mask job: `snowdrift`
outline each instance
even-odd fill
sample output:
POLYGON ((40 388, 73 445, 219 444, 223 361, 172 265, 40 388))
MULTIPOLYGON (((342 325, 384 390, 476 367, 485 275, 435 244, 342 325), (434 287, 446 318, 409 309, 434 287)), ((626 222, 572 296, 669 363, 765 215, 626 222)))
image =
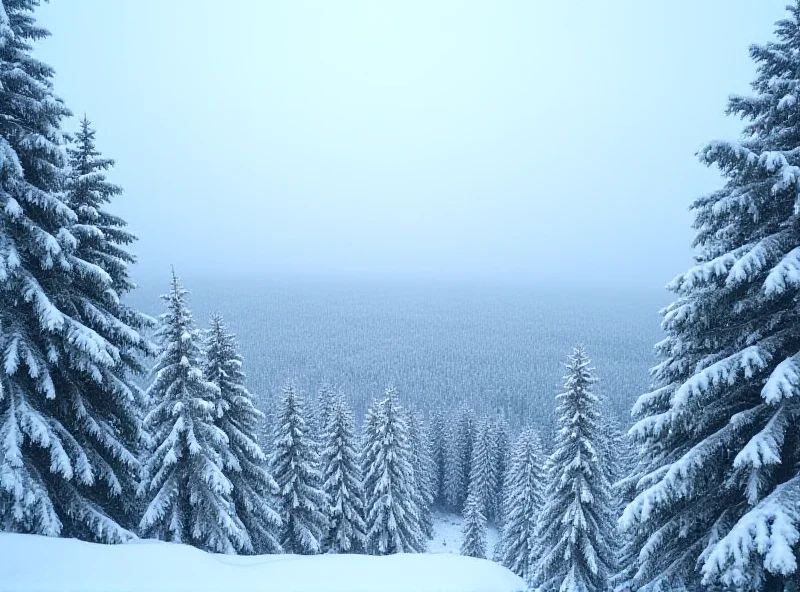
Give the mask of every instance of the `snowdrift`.
POLYGON ((454 555, 409 554, 380 557, 352 555, 332 555, 314 556, 274 555, 247 557, 208 554, 188 546, 152 541, 138 541, 123 545, 99 545, 71 539, 60 539, 0 532, 0 591, 5 592, 384 592, 521 592, 525 585, 520 578, 496 563, 454 555))

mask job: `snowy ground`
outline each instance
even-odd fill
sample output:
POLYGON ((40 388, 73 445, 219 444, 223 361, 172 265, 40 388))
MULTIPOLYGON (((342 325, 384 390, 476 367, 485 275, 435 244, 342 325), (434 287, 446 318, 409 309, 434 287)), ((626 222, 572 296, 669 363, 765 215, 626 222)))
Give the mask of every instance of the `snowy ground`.
MULTIPOLYGON (((188 546, 151 541, 141 541, 124 545, 98 545, 70 539, 60 539, 0 532, 0 592, 521 592, 524 588, 523 580, 494 562, 453 555, 410 554, 381 557, 350 555, 325 555, 308 557, 287 555, 245 557, 208 554, 188 546)), ((450 525, 441 532, 453 533, 450 525)), ((446 546, 457 544, 454 537, 446 546)))
MULTIPOLYGON (((435 512, 433 517, 434 519, 434 536, 427 546, 430 553, 446 553, 459 554, 462 541, 462 524, 463 520, 460 515, 447 513, 435 512)), ((490 526, 487 533, 487 554, 490 559, 492 557, 498 536, 497 530, 494 527, 490 526)))

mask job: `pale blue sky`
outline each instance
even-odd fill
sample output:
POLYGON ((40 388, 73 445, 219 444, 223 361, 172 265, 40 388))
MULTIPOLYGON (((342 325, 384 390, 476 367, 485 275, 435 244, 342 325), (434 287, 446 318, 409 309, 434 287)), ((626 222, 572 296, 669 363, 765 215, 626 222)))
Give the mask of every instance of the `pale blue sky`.
POLYGON ((723 115, 728 93, 747 92, 755 69, 746 52, 750 43, 771 40, 774 22, 783 17, 786 0, 615 0, 443 2, 242 1, 231 4, 193 0, 54 0, 39 10, 39 20, 54 34, 38 51, 57 71, 56 89, 78 116, 86 112, 98 129, 99 148, 118 161, 113 177, 127 191, 114 207, 139 235, 140 275, 167 274, 171 262, 184 274, 284 273, 517 278, 526 282, 661 287, 690 262, 690 201, 718 185, 718 176, 698 164, 693 153, 708 140, 736 136, 740 123, 723 115))

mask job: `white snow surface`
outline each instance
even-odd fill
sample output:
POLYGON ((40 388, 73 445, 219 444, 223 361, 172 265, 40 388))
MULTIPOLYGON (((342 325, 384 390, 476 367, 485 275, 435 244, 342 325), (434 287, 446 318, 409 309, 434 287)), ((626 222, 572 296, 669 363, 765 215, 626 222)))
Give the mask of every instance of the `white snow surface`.
POLYGON ((146 540, 118 545, 102 545, 67 539, 0 532, 0 592, 373 592, 522 592, 525 583, 510 571, 491 561, 446 554, 404 554, 381 557, 357 555, 329 555, 307 556, 286 555, 236 556, 208 554, 189 546, 146 540))
MULTIPOLYGON (((460 550, 463 539, 463 517, 458 514, 446 513, 434 510, 433 516, 434 530, 433 539, 427 542, 427 552, 437 554, 460 554, 460 550)), ((487 527, 487 557, 492 558, 499 536, 497 529, 490 523, 487 527)))

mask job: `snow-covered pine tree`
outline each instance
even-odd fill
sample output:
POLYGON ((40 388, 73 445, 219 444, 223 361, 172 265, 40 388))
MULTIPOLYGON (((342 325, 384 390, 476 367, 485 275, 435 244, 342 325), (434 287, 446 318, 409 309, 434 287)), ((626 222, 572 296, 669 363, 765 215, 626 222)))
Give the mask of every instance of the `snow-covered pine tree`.
POLYGON ((330 523, 326 540, 326 547, 330 552, 339 553, 363 552, 365 540, 364 495, 360 462, 359 445, 355 432, 353 416, 343 396, 339 394, 334 400, 328 416, 326 432, 322 440, 323 488, 330 504, 330 523))
POLYGON ((443 479, 444 477, 443 489, 445 505, 450 509, 458 512, 461 493, 464 487, 464 476, 462 470, 460 450, 457 439, 457 426, 446 426, 444 444, 445 444, 444 453, 445 461, 443 479))
POLYGON ((500 413, 497 419, 494 427, 495 435, 495 456, 496 478, 496 486, 494 494, 495 506, 493 510, 493 514, 496 524, 501 525, 504 519, 503 508, 504 485, 510 456, 510 446, 511 438, 509 426, 504 413, 500 413))
POLYGON ((84 258, 74 232, 77 219, 62 193, 68 170, 62 147, 61 121, 70 113, 53 92, 51 68, 33 56, 32 44, 49 33, 36 25, 32 11, 38 3, 31 0, 5 0, 0 7, 0 246, 0 492, 0 528, 6 530, 78 537, 104 542, 119 542, 132 538, 133 508, 126 495, 134 485, 139 468, 136 456, 140 433, 139 394, 130 377, 140 368, 131 353, 146 354, 147 346, 136 330, 139 315, 125 316, 117 302, 128 286, 125 265, 116 276, 121 285, 115 285, 112 271, 84 258))
MULTIPOLYGON (((619 525, 624 521, 618 520, 617 528, 619 540, 617 556, 617 572, 613 580, 615 590, 633 589, 633 580, 638 568, 640 550, 646 538, 646 531, 636 528, 624 529, 619 525)), ((630 434, 624 434, 624 446, 628 447, 630 451, 625 464, 630 466, 627 474, 618 479, 614 486, 614 495, 622 508, 621 516, 627 504, 636 497, 639 478, 646 472, 649 461, 649 455, 641 454, 638 449, 630 434)), ((678 590, 683 587, 679 585, 678 590)))
POLYGON ((464 520, 462 533, 463 537, 460 552, 462 555, 479 558, 486 558, 486 517, 484 516, 481 508, 484 503, 471 492, 468 496, 463 513, 464 520))
POLYGON ((114 160, 102 157, 96 146, 96 133, 85 115, 80 124, 80 128, 67 149, 68 157, 68 172, 65 195, 67 203, 77 216, 71 230, 79 243, 77 251, 83 259, 104 269, 111 277, 118 293, 128 292, 135 287, 128 276, 128 266, 135 262, 135 258, 124 246, 134 243, 137 238, 126 229, 126 221, 106 211, 106 205, 115 197, 122 193, 122 188, 111 183, 106 179, 105 173, 114 166, 114 160))
POLYGON ((727 181, 721 189, 694 201, 696 265, 668 285, 678 299, 663 311, 666 338, 656 346, 663 361, 654 369, 655 390, 640 397, 633 409, 638 422, 633 429, 650 461, 642 469, 639 492, 624 514, 623 525, 640 533, 641 555, 634 582, 637 587, 667 585, 674 581, 697 587, 699 581, 738 590, 780 590, 797 579, 800 548, 800 322, 800 200, 800 1, 793 1, 787 18, 777 23, 775 41, 749 48, 757 69, 752 95, 730 97, 727 112, 747 120, 740 141, 713 141, 698 153, 703 164, 718 166, 727 181))
MULTIPOLYGON (((108 284, 97 282, 93 276, 76 275, 72 283, 80 287, 81 299, 74 303, 74 315, 79 317, 85 325, 115 345, 121 353, 117 376, 123 383, 118 396, 132 397, 139 411, 136 419, 115 417, 120 438, 125 442, 127 448, 142 455, 144 443, 140 430, 140 419, 145 410, 144 395, 136 380, 146 374, 142 359, 156 354, 155 348, 141 337, 140 332, 155 327, 156 321, 125 304, 121 299, 134 289, 135 285, 129 275, 129 266, 135 263, 136 258, 128 249, 138 238, 127 229, 126 221, 110 213, 107 208, 115 196, 122 194, 122 188, 109 182, 105 175, 114 165, 114 160, 102 157, 96 146, 95 132, 86 116, 80 121, 80 128, 67 149, 68 159, 68 173, 65 185, 65 200, 76 215, 70 230, 78 242, 74 255, 105 271, 110 279, 113 293, 109 292, 108 284)), ((138 465, 133 478, 130 471, 119 465, 114 472, 127 481, 121 486, 124 493, 119 499, 129 501, 136 489, 140 471, 138 465)), ((140 516, 133 517, 128 507, 126 522, 133 527, 140 516)), ((107 508, 115 505, 114 500, 99 504, 107 508)), ((106 396, 100 391, 97 398, 106 396)))
POLYGON ((323 439, 327 429, 327 422, 329 418, 337 399, 342 394, 326 383, 321 386, 317 394, 317 398, 313 410, 313 421, 308 422, 311 428, 314 436, 321 441, 323 439))
POLYGON ((463 508, 468 493, 474 442, 476 435, 476 421, 474 412, 470 409, 465 409, 460 413, 455 435, 455 451, 458 475, 457 479, 458 485, 454 506, 456 510, 460 512, 463 508))
POLYGON ((432 483, 434 491, 434 505, 444 507, 446 503, 445 482, 446 484, 447 442, 448 438, 443 414, 441 410, 436 409, 431 412, 429 421, 430 429, 429 429, 431 452, 431 460, 433 464, 433 478, 432 483))
POLYGON ((263 414, 254 407, 251 394, 245 386, 245 375, 242 369, 242 361, 234 335, 229 332, 221 316, 214 314, 205 338, 205 358, 203 370, 205 379, 215 385, 219 391, 214 418, 215 423, 228 438, 230 455, 225 461, 223 472, 232 484, 232 498, 236 514, 243 524, 252 543, 252 551, 257 554, 279 553, 281 549, 278 539, 281 527, 280 517, 271 505, 279 488, 267 469, 267 458, 257 442, 257 432, 263 420, 263 414))
POLYGON ((412 456, 408 439, 408 428, 402 407, 398 403, 396 390, 388 387, 385 399, 372 405, 367 414, 363 441, 364 449, 364 484, 366 501, 367 543, 366 549, 369 554, 380 555, 408 552, 422 552, 425 548, 424 537, 418 521, 418 509, 415 503, 415 482, 412 464, 412 456))
POLYGON ((591 388, 597 382, 583 347, 574 348, 566 366, 565 391, 557 396, 557 430, 554 449, 549 462, 550 472, 544 506, 537 523, 538 561, 532 579, 542 592, 557 591, 606 592, 615 560, 614 551, 609 544, 609 538, 615 528, 609 481, 603 464, 605 445, 599 409, 600 401, 591 388))
POLYGON ((475 440, 472 449, 472 459, 470 465, 470 472, 468 489, 469 494, 478 505, 481 513, 485 519, 492 519, 497 503, 495 497, 497 493, 496 450, 495 435, 492 424, 487 417, 477 423, 475 440))
POLYGON ((224 464, 231 454, 228 438, 222 430, 214 424, 216 407, 220 394, 218 388, 203 377, 201 339, 186 303, 187 292, 173 271, 170 292, 162 297, 167 304, 167 312, 162 315, 155 337, 161 350, 153 370, 155 378, 146 393, 153 406, 145 417, 145 425, 152 437, 151 450, 145 461, 139 493, 146 499, 147 507, 140 522, 143 535, 192 545, 210 551, 228 553, 253 550, 250 539, 244 526, 237 516, 231 496, 232 484, 223 471, 224 464))
POLYGON ((433 538, 433 520, 431 510, 433 502, 432 463, 429 439, 421 414, 413 408, 408 411, 409 442, 415 483, 414 489, 415 493, 415 503, 419 509, 418 518, 421 530, 427 539, 433 538))
POLYGON ((635 463, 634 448, 633 443, 623 431, 614 417, 610 406, 604 405, 602 411, 602 425, 603 437, 601 441, 604 455, 603 466, 611 485, 609 510, 612 516, 612 527, 608 535, 608 542, 614 552, 613 561, 609 566, 614 576, 614 581, 619 581, 618 575, 631 550, 630 546, 631 540, 630 536, 619 528, 618 522, 629 499, 630 490, 626 479, 633 469, 635 463))
POLYGON ((327 497, 322 488, 322 476, 319 469, 320 461, 316 450, 317 446, 308 433, 302 398, 293 383, 287 382, 284 388, 276 425, 274 451, 272 459, 272 473, 278 485, 278 509, 283 525, 280 543, 285 552, 299 554, 316 554, 321 552, 323 542, 329 528, 328 515, 329 507, 327 497))
POLYGON ((545 475, 543 467, 544 457, 540 440, 537 433, 531 428, 521 433, 512 449, 504 489, 504 500, 503 505, 505 516, 496 554, 501 563, 525 579, 530 580, 533 574, 532 567, 537 556, 536 537, 536 523, 543 504, 543 495, 545 487, 545 475))

